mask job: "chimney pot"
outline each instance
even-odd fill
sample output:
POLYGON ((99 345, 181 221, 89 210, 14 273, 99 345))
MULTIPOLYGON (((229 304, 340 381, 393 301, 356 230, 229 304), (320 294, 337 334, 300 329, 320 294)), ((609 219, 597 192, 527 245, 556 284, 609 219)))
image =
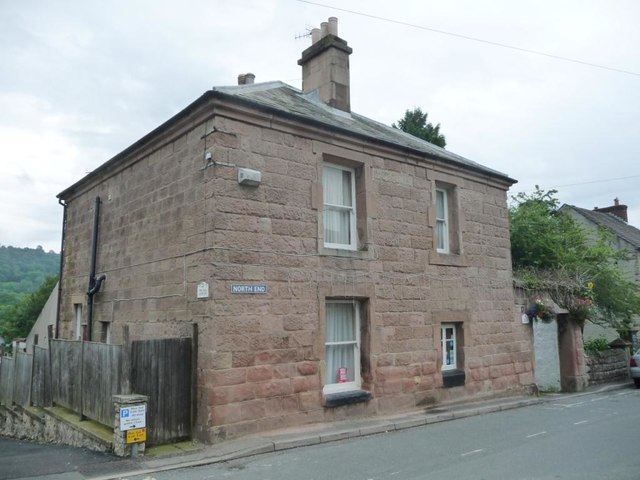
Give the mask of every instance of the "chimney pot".
POLYGON ((616 197, 614 200, 614 204, 615 206, 619 206, 619 198, 616 197))
POLYGON ((321 25, 321 37, 325 37, 328 33, 328 22, 322 22, 321 25))
POLYGON ((338 36, 338 26, 337 28, 338 21, 337 17, 330 17, 328 20, 328 33, 333 35, 338 36))
POLYGON ((320 40, 321 36, 321 30, 318 28, 313 28, 311 31, 312 44, 316 44, 315 43, 320 40))

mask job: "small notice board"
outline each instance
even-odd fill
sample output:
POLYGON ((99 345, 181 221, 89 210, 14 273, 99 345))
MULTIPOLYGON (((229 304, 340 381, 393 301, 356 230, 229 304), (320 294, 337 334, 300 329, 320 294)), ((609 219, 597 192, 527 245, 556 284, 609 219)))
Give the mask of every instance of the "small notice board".
POLYGON ((141 429, 146 427, 146 405, 136 405, 120 409, 120 431, 127 431, 137 429, 141 429))
POLYGON ((126 432, 126 444, 137 443, 141 443, 146 441, 147 437, 147 428, 140 428, 138 429, 133 429, 126 432))

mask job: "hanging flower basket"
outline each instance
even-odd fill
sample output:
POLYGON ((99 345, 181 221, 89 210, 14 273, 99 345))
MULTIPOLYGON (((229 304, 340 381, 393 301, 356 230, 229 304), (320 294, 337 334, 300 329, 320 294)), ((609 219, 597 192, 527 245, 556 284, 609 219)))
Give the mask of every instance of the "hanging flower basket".
POLYGON ((531 318, 537 318, 541 321, 547 323, 551 322, 555 317, 555 313, 552 305, 548 304, 541 298, 536 298, 533 304, 528 307, 526 314, 531 318))
POLYGON ((590 315, 593 310, 593 304, 592 300, 588 298, 583 298, 577 297, 573 299, 572 305, 569 308, 569 314, 571 318, 579 322, 584 322, 590 315))

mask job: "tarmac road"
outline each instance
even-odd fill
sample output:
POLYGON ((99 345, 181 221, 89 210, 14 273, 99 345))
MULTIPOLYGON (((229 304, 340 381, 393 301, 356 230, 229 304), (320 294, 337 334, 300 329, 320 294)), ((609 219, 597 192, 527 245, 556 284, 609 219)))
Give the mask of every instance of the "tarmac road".
POLYGON ((110 454, 91 451, 79 448, 57 445, 44 445, 0 437, 0 480, 19 479, 80 480, 108 472, 114 472, 134 469, 136 465, 130 460, 123 460, 110 454))
POLYGON ((185 480, 215 479, 236 480, 422 480, 435 479, 514 480, 544 479, 599 480, 603 479, 640 480, 640 455, 637 448, 640 435, 640 390, 628 388, 624 390, 590 394, 578 397, 563 397, 542 404, 366 437, 299 448, 211 465, 125 477, 129 480, 155 479, 160 480, 180 479, 185 480))

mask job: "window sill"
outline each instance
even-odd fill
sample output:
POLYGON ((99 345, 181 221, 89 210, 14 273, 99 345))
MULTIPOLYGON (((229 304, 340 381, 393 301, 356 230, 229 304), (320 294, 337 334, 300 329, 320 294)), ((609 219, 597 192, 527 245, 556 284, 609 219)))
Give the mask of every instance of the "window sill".
POLYGON ((442 375, 443 385, 444 388, 449 388, 453 387, 462 386, 465 384, 465 371, 457 369, 453 369, 451 370, 446 370, 442 371, 442 375))
POLYGON ((358 250, 341 249, 333 248, 321 247, 319 253, 320 256, 324 256, 343 257, 347 258, 368 259, 372 259, 373 257, 372 251, 368 250, 366 246, 362 249, 358 250))
POLYGON ((432 265, 440 265, 447 266, 464 267, 468 266, 468 260, 466 255, 450 254, 439 253, 435 251, 430 251, 429 256, 429 263, 432 265))
POLYGON ((330 408, 359 403, 368 402, 372 397, 370 392, 359 390, 343 392, 328 394, 324 395, 324 407, 330 408))

